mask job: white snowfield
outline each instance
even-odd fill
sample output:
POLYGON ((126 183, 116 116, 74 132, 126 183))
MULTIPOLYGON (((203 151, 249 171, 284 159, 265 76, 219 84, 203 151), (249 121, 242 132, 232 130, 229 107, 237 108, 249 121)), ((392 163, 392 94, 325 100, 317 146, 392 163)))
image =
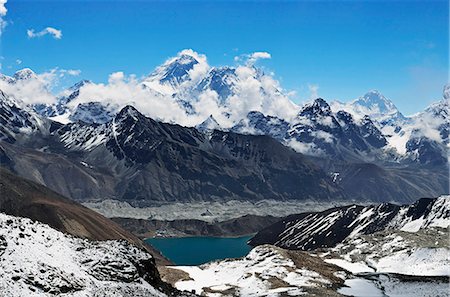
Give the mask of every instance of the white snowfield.
POLYGON ((443 246, 446 242, 445 235, 436 239, 435 246, 427 246, 422 247, 396 233, 388 235, 381 233, 378 239, 373 236, 366 236, 353 240, 347 241, 333 249, 335 258, 325 259, 326 262, 334 264, 356 274, 366 272, 371 273, 375 272, 380 273, 394 273, 407 275, 424 276, 450 276, 450 248, 443 246))
POLYGON ((187 280, 182 280, 175 283, 177 289, 190 291, 194 290, 197 294, 209 296, 279 296, 279 294, 294 296, 307 295, 305 289, 315 287, 330 285, 331 282, 315 271, 297 267, 293 261, 282 254, 278 248, 267 245, 254 248, 246 257, 238 259, 232 259, 208 263, 200 266, 180 266, 172 267, 187 273, 191 279, 187 280))
POLYGON ((72 237, 55 230, 47 225, 32 221, 28 219, 11 216, 0 213, 0 296, 28 297, 39 296, 71 296, 75 297, 106 296, 158 296, 167 296, 154 288, 141 277, 136 266, 143 261, 151 259, 151 255, 123 241, 110 241, 96 242, 72 237))

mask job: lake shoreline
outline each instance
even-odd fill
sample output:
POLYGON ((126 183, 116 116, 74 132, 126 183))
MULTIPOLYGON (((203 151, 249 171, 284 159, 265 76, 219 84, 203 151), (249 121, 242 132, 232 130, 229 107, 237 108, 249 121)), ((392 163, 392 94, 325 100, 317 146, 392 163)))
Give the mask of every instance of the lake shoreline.
POLYGON ((249 251, 253 248, 247 244, 252 235, 247 236, 233 237, 224 238, 222 237, 200 236, 171 238, 149 238, 144 241, 160 251, 164 257, 168 258, 175 266, 194 266, 204 264, 213 261, 234 258, 239 258, 247 255, 249 251))

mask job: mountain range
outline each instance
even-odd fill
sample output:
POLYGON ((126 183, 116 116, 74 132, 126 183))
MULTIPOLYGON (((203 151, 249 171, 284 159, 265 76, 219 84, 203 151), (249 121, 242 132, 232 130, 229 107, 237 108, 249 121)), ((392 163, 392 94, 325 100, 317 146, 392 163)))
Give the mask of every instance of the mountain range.
POLYGON ((410 117, 404 116, 390 100, 377 91, 372 91, 349 103, 327 102, 320 97, 300 107, 292 102, 272 77, 254 66, 209 67, 205 56, 189 51, 182 51, 144 78, 125 84, 120 73, 110 78, 110 85, 116 84, 117 90, 137 87, 136 98, 125 98, 121 101, 104 99, 98 91, 109 86, 83 80, 56 97, 53 103, 30 103, 18 87, 42 83, 38 75, 29 69, 20 70, 12 77, 0 75, 0 143, 2 164, 17 174, 41 183, 62 194, 79 201, 88 201, 109 199, 126 201, 139 207, 160 203, 183 201, 259 200, 266 199, 285 200, 410 202, 421 197, 441 195, 448 192, 449 87, 445 86, 443 98, 422 112, 410 117), (184 120, 167 119, 149 111, 148 103, 169 102, 184 114, 184 120), (214 112, 204 114, 208 106, 214 112))
MULTIPOLYGON (((120 75, 111 76, 109 85, 96 84, 88 80, 82 80, 56 97, 53 103, 34 103, 29 107, 39 115, 64 123, 82 121, 86 123, 103 124, 110 121, 124 107, 128 104, 156 120, 188 126, 195 126, 202 130, 206 128, 248 134, 268 135, 300 152, 310 155, 323 156, 348 160, 391 162, 409 162, 425 164, 442 164, 447 162, 447 151, 449 143, 449 86, 445 86, 442 99, 421 112, 412 116, 404 116, 392 101, 376 90, 372 90, 349 103, 329 102, 319 98, 301 107, 292 102, 272 76, 254 66, 218 67, 209 66, 205 56, 189 50, 184 50, 175 57, 169 59, 147 76, 128 84, 121 81, 122 85, 117 84, 117 89, 135 88, 140 91, 127 93, 118 99, 105 99, 101 91, 124 77, 120 75), (172 114, 182 113, 174 117, 166 116, 158 104, 174 108, 172 114), (128 94, 137 98, 127 98, 128 94)), ((18 97, 19 94, 8 94, 8 86, 20 84, 44 84, 31 69, 22 69, 11 77, 0 75, 1 88, 7 95, 18 97)))

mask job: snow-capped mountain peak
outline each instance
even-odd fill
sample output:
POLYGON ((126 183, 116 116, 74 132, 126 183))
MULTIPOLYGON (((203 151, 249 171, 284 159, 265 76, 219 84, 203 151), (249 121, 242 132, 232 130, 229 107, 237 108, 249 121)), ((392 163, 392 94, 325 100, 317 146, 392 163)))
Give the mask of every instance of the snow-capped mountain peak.
POLYGON ((382 94, 377 90, 371 90, 361 97, 353 101, 353 104, 368 108, 368 110, 382 114, 398 112, 398 110, 392 101, 388 99, 382 94))
POLYGON ((25 68, 16 72, 13 77, 16 81, 21 80, 36 79, 37 77, 37 76, 34 71, 33 71, 29 68, 25 68))
POLYGON ((5 83, 10 84, 14 83, 15 79, 12 77, 5 75, 1 73, 0 74, 0 81, 7 82, 5 83))
POLYGON ((191 50, 182 50, 176 57, 168 59, 165 63, 157 68, 154 72, 144 79, 143 83, 144 87, 151 89, 162 94, 171 95, 178 93, 184 84, 195 84, 202 75, 206 74, 209 69, 209 65, 207 63, 206 57, 191 50))
POLYGON ((193 69, 194 65, 200 63, 192 56, 184 54, 178 57, 174 60, 169 63, 167 63, 160 68, 161 74, 160 82, 164 83, 168 82, 172 84, 178 84, 183 82, 184 78, 189 75, 189 71, 193 69))
POLYGON ((219 130, 221 127, 213 116, 214 115, 210 115, 207 119, 200 124, 196 126, 197 130, 201 131, 202 132, 209 132, 215 130, 219 130))
POLYGON ((4 140, 13 143, 19 138, 23 138, 35 132, 39 131, 43 133, 46 133, 48 122, 40 117, 26 106, 22 101, 6 94, 0 89, 0 140, 4 140))
POLYGON ((364 95, 348 103, 332 102, 332 107, 333 111, 345 110, 350 113, 356 118, 361 118, 366 115, 370 116, 371 119, 380 124, 380 127, 386 125, 397 126, 403 123, 406 119, 404 115, 400 112, 392 101, 386 97, 378 90, 371 90, 364 95))
POLYGON ((299 116, 319 116, 317 115, 323 116, 327 116, 331 114, 331 110, 330 106, 325 100, 321 98, 316 98, 313 102, 308 104, 304 106, 304 108, 300 111, 299 116))

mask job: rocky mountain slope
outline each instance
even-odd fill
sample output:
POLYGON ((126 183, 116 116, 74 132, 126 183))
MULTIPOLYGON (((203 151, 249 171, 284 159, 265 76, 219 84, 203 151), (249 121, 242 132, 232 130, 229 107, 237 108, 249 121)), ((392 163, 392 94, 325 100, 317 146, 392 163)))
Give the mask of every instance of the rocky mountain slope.
POLYGON ((447 228, 450 224, 450 196, 443 196, 433 199, 423 198, 413 204, 401 206, 387 203, 365 207, 356 205, 334 208, 323 212, 311 213, 304 213, 290 216, 259 232, 248 243, 253 246, 264 244, 270 244, 289 249, 309 250, 326 247, 333 247, 348 238, 352 238, 358 235, 365 235, 387 230, 417 231, 424 228, 433 227, 447 228))
POLYGON ((105 294, 117 296, 180 296, 185 295, 161 281, 153 259, 150 254, 124 241, 104 241, 98 242, 74 237, 55 230, 47 225, 25 218, 21 218, 0 213, 0 290, 4 296, 53 296, 57 295, 72 296, 104 296, 105 294))
POLYGON ((70 198, 78 200, 122 200, 140 207, 152 204, 180 201, 257 200, 284 200, 344 201, 350 199, 365 203, 370 201, 407 203, 422 197, 433 197, 448 193, 449 186, 447 157, 448 131, 448 97, 412 118, 403 122, 382 120, 382 116, 404 118, 392 102, 380 93, 373 91, 353 102, 350 112, 339 110, 320 98, 302 107, 291 106, 292 116, 288 117, 269 112, 275 103, 287 104, 281 88, 269 88, 269 76, 253 66, 214 68, 206 64, 206 57, 190 51, 183 51, 179 56, 170 59, 142 81, 136 81, 140 92, 158 93, 158 100, 175 100, 185 111, 191 126, 198 122, 197 129, 165 123, 145 117, 142 111, 149 112, 145 107, 138 104, 142 110, 93 97, 86 101, 82 92, 95 90, 98 86, 88 81, 82 81, 70 88, 60 96, 54 106, 27 105, 19 97, 20 93, 16 86, 40 79, 29 69, 18 73, 17 78, 2 76, 0 87, 8 90, 1 94, 0 118, 1 156, 2 164, 17 174, 45 185, 70 198), (220 114, 212 113, 202 118, 196 109, 207 102, 200 102, 206 94, 214 95, 222 109, 220 114), (250 110, 226 110, 232 105, 254 97, 263 98, 258 104, 244 107, 250 110), (258 96, 244 97, 245 86, 260 84, 258 96), (362 111, 370 111, 370 115, 363 115, 362 111), (289 147, 303 154, 295 154, 289 147), (231 121, 224 125, 225 118, 231 121))
POLYGON ((169 263, 159 252, 144 242, 109 219, 71 200, 66 198, 47 188, 41 185, 19 177, 0 167, 0 212, 10 215, 25 217, 44 223, 57 230, 78 237, 93 240, 124 240, 140 248, 145 249, 153 254, 158 263, 165 264, 169 263))
POLYGON ((254 200, 269 199, 286 200, 307 199, 318 200, 343 199, 344 195, 339 187, 332 183, 326 173, 306 158, 267 136, 254 136, 215 131, 208 137, 194 129, 157 122, 144 116, 132 107, 128 106, 115 116, 112 122, 100 125, 94 124, 77 123, 55 127, 48 138, 35 139, 32 143, 25 143, 20 147, 2 143, 3 158, 13 171, 28 178, 36 180, 74 199, 80 200, 113 198, 144 206, 158 201, 229 200, 254 200), (39 150, 25 148, 41 144, 45 147, 39 150))
MULTIPOLYGON (((201 133, 196 129, 158 122, 144 116, 130 105, 120 111, 111 122, 100 124, 79 122, 62 125, 43 118, 47 130, 23 135, 19 129, 14 135, 14 140, 1 142, 2 163, 17 174, 43 184, 64 195, 77 200, 109 199, 124 200, 141 207, 156 202, 230 200, 260 200, 264 199, 289 200, 339 201, 352 197, 361 201, 398 201, 407 202, 427 195, 434 196, 446 193, 448 186, 446 166, 427 168, 409 168, 404 166, 384 167, 380 165, 349 163, 345 161, 318 159, 310 160, 267 136, 240 135, 235 133, 214 130, 207 133, 201 133), (332 178, 339 173, 339 179, 332 178)), ((17 107, 18 114, 24 110, 17 107)))

